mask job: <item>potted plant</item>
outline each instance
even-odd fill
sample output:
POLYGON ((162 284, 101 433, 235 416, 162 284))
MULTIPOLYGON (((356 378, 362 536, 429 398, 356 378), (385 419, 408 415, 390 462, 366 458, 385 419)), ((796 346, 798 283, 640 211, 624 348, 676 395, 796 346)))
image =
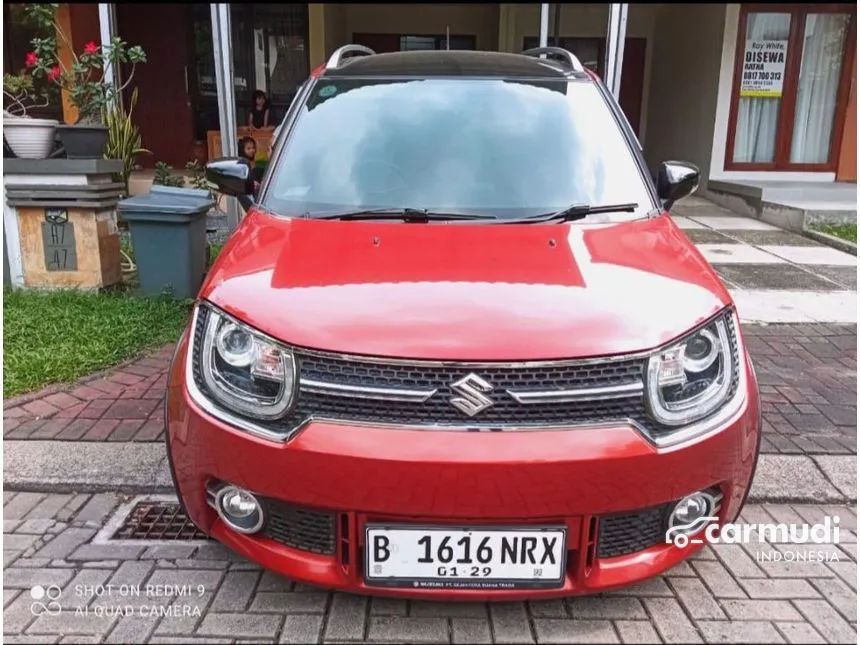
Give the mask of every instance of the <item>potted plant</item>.
POLYGON ((123 168, 118 175, 117 179, 123 184, 126 197, 129 191, 128 183, 131 173, 135 166, 136 156, 143 154, 152 154, 148 149, 142 147, 142 141, 138 126, 133 123, 133 112, 137 103, 138 91, 136 87, 131 94, 127 109, 117 102, 104 112, 103 120, 108 129, 108 138, 104 153, 105 159, 115 159, 123 161, 123 168))
POLYGON ((54 146, 55 130, 58 125, 58 120, 34 118, 27 114, 29 109, 47 106, 49 102, 51 86, 46 84, 37 88, 32 77, 24 71, 17 74, 5 74, 3 78, 3 88, 6 105, 4 109, 3 130, 5 141, 16 157, 30 159, 44 159, 50 154, 54 146))
POLYGON ((27 57, 28 69, 34 78, 47 80, 66 92, 70 103, 77 109, 78 117, 76 123, 57 126, 60 139, 68 158, 102 158, 108 138, 108 131, 102 120, 107 108, 118 99, 122 92, 132 82, 137 64, 146 61, 145 53, 140 46, 130 46, 118 37, 114 37, 108 46, 101 46, 93 42, 86 43, 80 54, 74 50, 56 19, 57 4, 28 4, 25 8, 26 15, 44 29, 48 36, 32 38, 33 51, 27 57), (106 72, 113 71, 114 75, 119 74, 119 65, 129 63, 130 69, 124 82, 119 86, 105 80, 106 72), (57 46, 58 37, 71 55, 71 63, 67 65, 58 55, 57 46))

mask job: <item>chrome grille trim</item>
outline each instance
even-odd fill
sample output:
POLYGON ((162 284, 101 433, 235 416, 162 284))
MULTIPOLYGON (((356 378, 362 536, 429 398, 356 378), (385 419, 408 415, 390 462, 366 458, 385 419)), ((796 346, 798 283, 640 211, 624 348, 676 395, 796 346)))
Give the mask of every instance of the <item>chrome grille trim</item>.
MULTIPOLYGON (((515 361, 508 360, 492 361, 465 361, 399 358, 325 351, 288 345, 280 341, 276 341, 298 353, 307 356, 350 362, 372 363, 383 365, 435 368, 460 368, 472 370, 479 369, 506 368, 518 369, 559 368, 608 364, 646 359, 663 345, 653 349, 629 353, 586 358, 566 359, 529 360, 515 361)), ((715 315, 710 320, 719 316, 715 315)))
POLYGON ((301 378, 299 383, 300 391, 304 392, 315 393, 332 396, 381 400, 423 403, 436 394, 437 389, 430 389, 418 390, 391 388, 379 388, 368 386, 356 386, 301 378))
POLYGON ((518 403, 526 405, 533 404, 558 403, 631 398, 642 396, 645 384, 641 381, 633 383, 613 386, 586 388, 580 388, 564 390, 523 391, 505 390, 518 403))
MULTIPOLYGON (((645 384, 641 381, 622 385, 587 388, 579 388, 563 390, 549 390, 531 391, 505 390, 514 400, 523 405, 632 398, 642 396, 645 384)), ((299 384, 300 390, 304 392, 353 398, 421 403, 425 402, 437 393, 438 389, 420 389, 380 388, 368 386, 359 386, 302 378, 299 384)))

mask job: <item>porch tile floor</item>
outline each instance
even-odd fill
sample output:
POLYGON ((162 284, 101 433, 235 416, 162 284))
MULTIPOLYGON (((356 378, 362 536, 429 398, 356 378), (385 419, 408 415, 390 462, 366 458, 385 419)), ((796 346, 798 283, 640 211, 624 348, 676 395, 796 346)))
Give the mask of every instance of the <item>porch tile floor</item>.
POLYGON ((719 230, 736 230, 777 231, 781 230, 776 227, 761 221, 750 218, 739 217, 735 215, 696 215, 690 217, 696 222, 705 226, 719 230))
POLYGON ((761 249, 776 256, 797 264, 808 265, 853 266, 857 266, 857 257, 830 247, 822 246, 798 246, 776 245, 763 245, 761 249))
POLYGON ((696 244, 699 250, 711 264, 778 264, 784 262, 781 258, 746 244, 696 244))

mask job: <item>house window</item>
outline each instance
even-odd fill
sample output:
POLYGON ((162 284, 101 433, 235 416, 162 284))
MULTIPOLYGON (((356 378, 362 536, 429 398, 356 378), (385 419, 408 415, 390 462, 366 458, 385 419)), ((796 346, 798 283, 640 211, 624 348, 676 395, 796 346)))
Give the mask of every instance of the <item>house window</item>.
POLYGON ((444 35, 425 36, 405 35, 400 35, 400 51, 441 50, 475 50, 475 36, 452 35, 448 36, 444 35))
POLYGON ((772 5, 762 9, 742 7, 740 20, 725 167, 730 170, 788 170, 835 171, 836 142, 840 139, 844 112, 850 84, 848 73, 849 48, 854 46, 854 39, 848 35, 855 33, 856 10, 847 5, 789 6, 772 5))

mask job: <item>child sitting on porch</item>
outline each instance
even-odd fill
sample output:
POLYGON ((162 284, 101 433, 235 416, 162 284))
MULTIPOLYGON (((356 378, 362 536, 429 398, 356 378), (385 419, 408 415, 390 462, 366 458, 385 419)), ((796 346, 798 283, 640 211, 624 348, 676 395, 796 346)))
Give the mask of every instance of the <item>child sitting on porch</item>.
POLYGON ((250 110, 248 124, 252 129, 259 129, 269 127, 269 108, 267 96, 262 90, 255 90, 252 96, 252 104, 250 110))
POLYGON ((254 189, 255 195, 258 190, 263 173, 263 168, 257 167, 256 162, 257 146, 254 137, 246 136, 239 141, 239 156, 248 161, 251 167, 254 180, 254 189))

